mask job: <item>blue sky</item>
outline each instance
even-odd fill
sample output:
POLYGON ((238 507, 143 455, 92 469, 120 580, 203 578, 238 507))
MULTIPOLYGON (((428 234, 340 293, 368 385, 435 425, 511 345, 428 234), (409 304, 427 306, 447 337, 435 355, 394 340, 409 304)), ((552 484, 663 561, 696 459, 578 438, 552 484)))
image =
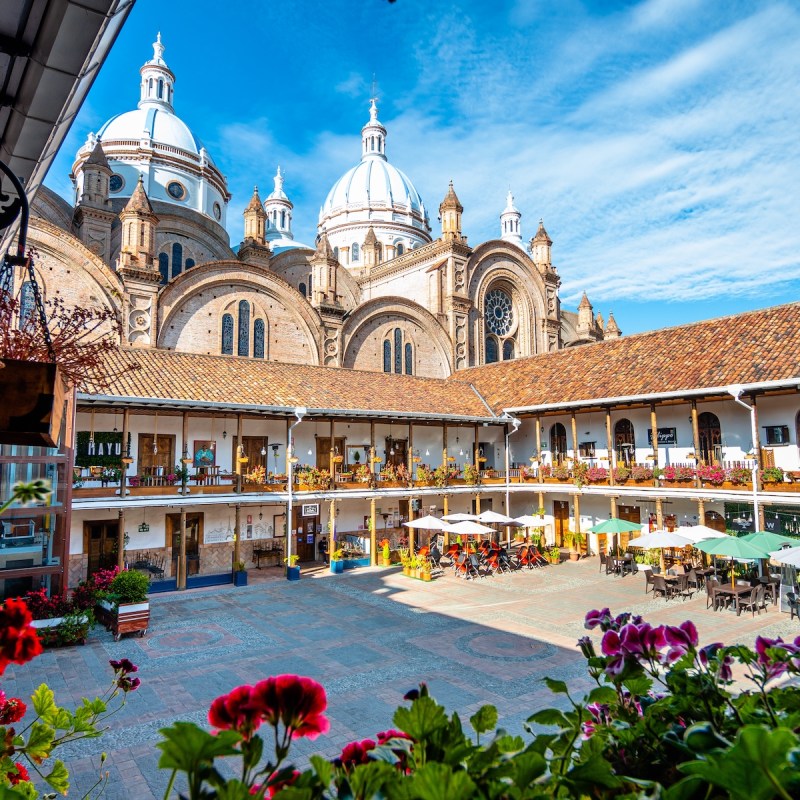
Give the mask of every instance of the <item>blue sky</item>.
POLYGON ((293 205, 295 238, 313 244, 318 212, 331 185, 360 157, 360 128, 367 120, 372 75, 376 74, 381 121, 388 127, 388 159, 410 176, 429 209, 436 236, 436 211, 451 177, 464 208, 463 227, 472 245, 499 236, 499 215, 510 187, 523 214, 523 238, 530 239, 541 216, 554 243, 553 260, 562 278, 562 304, 573 309, 586 289, 597 313, 612 311, 625 334, 796 300, 800 286, 800 91, 800 10, 795 3, 682 0, 589 3, 528 0, 481 2, 413 0, 288 0, 232 2, 138 0, 50 173, 47 184, 69 198, 72 157, 89 131, 138 102, 138 72, 159 29, 166 47, 165 59, 176 74, 175 110, 203 141, 228 180, 232 196, 228 217, 232 243, 242 239, 241 213, 255 184, 269 192, 276 165, 281 164, 293 205))

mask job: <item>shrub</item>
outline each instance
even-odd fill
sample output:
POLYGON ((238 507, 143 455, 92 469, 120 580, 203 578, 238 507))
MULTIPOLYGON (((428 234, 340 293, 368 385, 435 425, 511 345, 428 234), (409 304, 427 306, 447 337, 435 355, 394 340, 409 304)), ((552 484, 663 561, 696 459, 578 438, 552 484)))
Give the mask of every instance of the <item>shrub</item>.
POLYGON ((468 463, 464 467, 464 478, 466 483, 470 485, 478 485, 480 482, 480 474, 479 469, 472 464, 468 463))
POLYGON ((149 581, 146 575, 135 570, 123 570, 116 575, 110 584, 109 589, 119 603, 142 603, 147 601, 147 591, 149 587, 149 581))
POLYGON ((551 476, 558 480, 568 480, 570 477, 570 472, 568 466, 561 464, 557 464, 559 465, 554 465, 551 469, 551 476))
POLYGON ((65 616, 71 613, 74 609, 74 603, 65 595, 53 595, 48 597, 46 590, 42 588, 38 590, 28 592, 25 596, 25 600, 32 616, 34 620, 52 619, 65 616))

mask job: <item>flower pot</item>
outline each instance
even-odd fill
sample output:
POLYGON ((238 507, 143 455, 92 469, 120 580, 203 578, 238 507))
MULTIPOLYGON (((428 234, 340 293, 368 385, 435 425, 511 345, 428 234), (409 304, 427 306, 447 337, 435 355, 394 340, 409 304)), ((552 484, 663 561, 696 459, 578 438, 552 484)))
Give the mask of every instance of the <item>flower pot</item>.
POLYGON ((404 566, 403 569, 403 574, 410 577, 411 571, 410 567, 404 566))
POLYGON ((335 574, 342 574, 344 570, 344 560, 332 560, 330 563, 330 571, 335 574))
POLYGON ((391 565, 391 557, 385 558, 387 557, 382 557, 381 560, 381 566, 386 567, 392 566, 391 565))
POLYGON ((144 636, 148 629, 150 613, 149 602, 138 603, 119 604, 111 624, 111 630, 114 635, 114 640, 119 641, 123 633, 139 633, 140 638, 144 636))
POLYGON ((248 575, 246 570, 237 570, 233 572, 233 584, 238 587, 243 586, 247 586, 248 580, 248 575))
POLYGON ((576 551, 570 551, 569 556, 570 561, 578 561, 580 558, 580 553, 576 551))
POLYGON ((421 574, 421 579, 424 581, 429 582, 433 579, 432 578, 431 572, 427 571, 423 571, 421 574))
POLYGON ((300 568, 296 566, 287 566, 286 570, 286 574, 287 580, 292 581, 300 581, 300 568))

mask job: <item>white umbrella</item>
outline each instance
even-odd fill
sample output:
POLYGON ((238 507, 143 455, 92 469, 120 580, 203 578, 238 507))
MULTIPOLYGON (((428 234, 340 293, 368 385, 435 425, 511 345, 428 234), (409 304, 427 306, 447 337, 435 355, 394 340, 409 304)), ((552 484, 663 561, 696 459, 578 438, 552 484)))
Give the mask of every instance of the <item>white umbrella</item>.
POLYGON ((473 514, 458 512, 460 513, 456 513, 445 515, 442 519, 448 522, 475 521, 478 519, 478 516, 473 514))
POLYGON ((521 526, 528 527, 540 527, 545 525, 546 522, 543 516, 524 515, 516 518, 516 522, 521 526))
POLYGON ((678 529, 677 533, 691 540, 695 543, 715 538, 719 538, 725 534, 704 525, 696 525, 692 526, 685 526, 678 529))
POLYGON ((628 541, 628 547, 634 547, 650 549, 665 548, 680 548, 692 545, 694 542, 689 538, 674 532, 663 530, 657 530, 628 541))
POLYGON ((448 526, 446 530, 450 533, 465 535, 472 535, 493 533, 494 529, 473 521, 465 520, 448 526))
POLYGON ((444 530, 448 528, 448 523, 436 517, 428 515, 423 517, 403 523, 403 525, 410 528, 428 530, 444 530))
POLYGON ((786 549, 781 549, 770 553, 770 556, 773 561, 783 564, 800 567, 800 546, 786 549))
POLYGON ((484 523, 498 523, 504 525, 510 525, 519 526, 520 524, 515 519, 492 510, 488 510, 481 513, 477 518, 478 521, 484 523))

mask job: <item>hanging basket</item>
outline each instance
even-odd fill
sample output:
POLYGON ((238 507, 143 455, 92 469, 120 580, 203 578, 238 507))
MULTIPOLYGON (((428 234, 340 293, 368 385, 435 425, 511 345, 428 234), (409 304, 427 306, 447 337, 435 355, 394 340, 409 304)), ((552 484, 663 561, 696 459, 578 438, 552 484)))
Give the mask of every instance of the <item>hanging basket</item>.
POLYGON ((0 409, 0 444, 12 444, 33 446, 58 447, 65 408, 65 388, 57 366, 52 363, 10 360, 2 359, 0 363, 0 395, 3 399, 0 409))

